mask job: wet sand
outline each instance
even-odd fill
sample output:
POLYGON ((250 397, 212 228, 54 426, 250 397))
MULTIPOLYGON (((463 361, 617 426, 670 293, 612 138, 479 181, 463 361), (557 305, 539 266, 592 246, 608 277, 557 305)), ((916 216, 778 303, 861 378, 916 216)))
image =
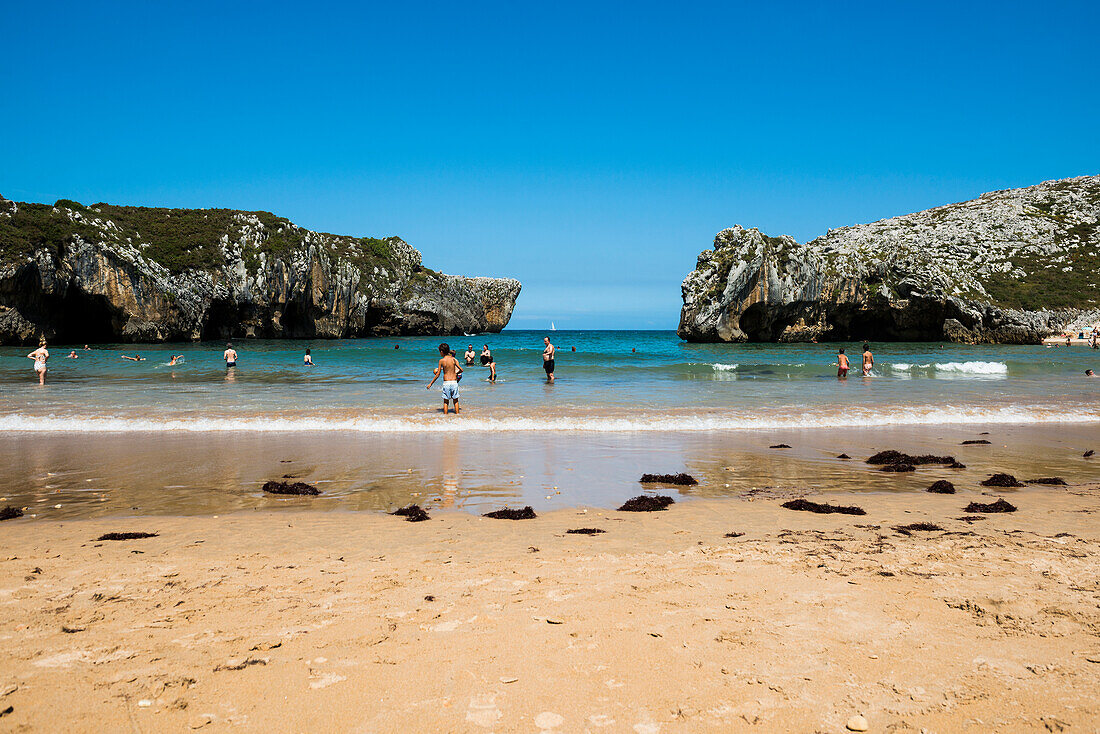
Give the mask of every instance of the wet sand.
POLYGON ((12 707, 0 725, 15 731, 636 731, 843 731, 850 716, 863 714, 874 731, 1094 731, 1100 724, 1100 484, 988 492, 1008 499, 1020 510, 966 523, 963 508, 982 494, 971 487, 956 494, 838 491, 812 499, 865 508, 866 516, 819 515, 780 508, 791 489, 749 489, 731 498, 679 502, 663 513, 623 513, 596 508, 560 509, 515 523, 433 509, 431 522, 412 523, 376 513, 246 510, 216 517, 149 516, 61 520, 23 518, 0 523, 0 710, 12 707), (154 538, 114 542, 93 540, 110 531, 157 532, 154 538), (945 530, 900 534, 893 527, 924 521, 945 530), (602 527, 603 535, 570 535, 568 528, 602 527))
POLYGON ((686 470, 700 480, 699 486, 682 491, 689 497, 734 497, 753 488, 779 488, 800 491, 919 492, 939 478, 973 489, 990 473, 1006 471, 1021 477, 1063 476, 1072 483, 1097 479, 1097 459, 1082 458, 1087 449, 1100 449, 1100 424, 805 429, 801 430, 639 433, 631 432, 521 432, 449 433, 441 417, 438 434, 275 433, 82 433, 0 434, 0 465, 8 468, 0 489, 0 504, 15 504, 41 520, 129 515, 206 515, 245 510, 390 510, 411 503, 482 513, 505 504, 530 505, 541 511, 586 506, 613 508, 637 491, 641 473, 675 474, 686 470), (913 474, 884 474, 863 460, 884 448, 957 457, 967 470, 928 466, 913 474), (316 484, 322 495, 308 500, 273 498, 260 491, 263 483, 285 477, 316 484), (959 445, 966 440, 990 440, 990 445, 959 445), (793 448, 770 449, 782 443, 793 448), (837 460, 845 452, 852 460, 837 460))

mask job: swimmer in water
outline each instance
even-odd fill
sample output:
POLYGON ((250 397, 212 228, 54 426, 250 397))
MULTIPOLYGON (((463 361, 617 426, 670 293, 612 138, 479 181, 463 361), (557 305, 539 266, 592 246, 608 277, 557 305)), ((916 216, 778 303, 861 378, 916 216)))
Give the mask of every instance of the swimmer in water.
POLYGON ((27 355, 28 358, 34 360, 33 367, 39 378, 39 384, 44 385, 45 378, 47 370, 47 361, 49 357, 46 340, 42 340, 38 349, 33 351, 27 355))
POLYGON ((231 343, 227 343, 226 349, 223 353, 223 358, 226 364, 227 369, 236 367, 238 357, 237 353, 233 348, 231 343))
POLYGON ((79 356, 75 350, 72 350, 67 356, 67 358, 71 359, 75 359, 79 358, 79 356))
POLYGON ((1086 369, 1085 372, 1085 376, 1089 378, 1094 378, 1095 376, 1094 371, 1091 369, 1086 369))
POLYGON ((311 355, 311 351, 308 347, 305 352, 304 359, 304 366, 314 366, 314 364, 311 355))
POLYGON ((850 366, 848 357, 844 354, 844 349, 840 348, 837 358, 838 369, 837 378, 846 378, 848 374, 850 366))
POLYGON ((871 375, 874 364, 874 360, 873 355, 868 344, 866 342, 863 346, 864 349, 862 357, 862 375, 865 377, 871 375))
POLYGON ((474 365, 475 356, 475 352, 472 344, 469 344, 467 350, 464 355, 464 359, 467 366, 474 365))
POLYGON ((125 355, 121 355, 121 358, 125 360, 138 362, 143 361, 147 360, 139 355, 129 356, 125 355))
POLYGON ((547 382, 550 383, 554 382, 555 357, 556 349, 554 345, 550 342, 549 337, 544 337, 543 366, 545 372, 547 376, 547 382))
POLYGON ((481 353, 480 359, 482 366, 487 366, 493 359, 492 354, 487 344, 485 344, 481 353))
POLYGON ((167 366, 175 366, 181 362, 179 361, 184 359, 184 355, 173 355, 167 366))

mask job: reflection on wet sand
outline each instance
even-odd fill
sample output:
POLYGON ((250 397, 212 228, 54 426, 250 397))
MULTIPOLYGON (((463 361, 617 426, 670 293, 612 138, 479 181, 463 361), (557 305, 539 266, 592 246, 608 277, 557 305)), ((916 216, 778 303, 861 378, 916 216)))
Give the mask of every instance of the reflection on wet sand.
POLYGON ((55 518, 132 514, 214 514, 246 509, 303 509, 388 511, 408 504, 481 512, 507 505, 531 505, 540 510, 582 505, 612 507, 638 492, 640 474, 688 471, 700 481, 696 487, 667 490, 698 497, 744 497, 763 492, 923 491, 934 481, 947 478, 963 491, 981 492, 979 481, 1001 470, 1022 478, 1061 476, 1071 483, 1094 479, 1094 464, 1082 456, 1085 449, 1100 444, 1099 426, 1001 426, 994 429, 991 445, 963 446, 961 442, 981 434, 981 426, 937 430, 907 428, 850 430, 840 433, 815 430, 756 432, 666 433, 567 433, 309 434, 104 434, 91 438, 80 434, 10 435, 0 438, 0 459, 8 469, 0 494, 32 514, 55 518), (955 455, 967 469, 925 465, 908 474, 886 474, 865 463, 867 456, 884 449, 955 455), (285 478, 308 482, 322 490, 319 497, 271 497, 260 491, 264 481, 285 478), (854 457, 849 462, 836 457, 842 452, 854 457), (767 448, 785 442, 791 449, 767 448))

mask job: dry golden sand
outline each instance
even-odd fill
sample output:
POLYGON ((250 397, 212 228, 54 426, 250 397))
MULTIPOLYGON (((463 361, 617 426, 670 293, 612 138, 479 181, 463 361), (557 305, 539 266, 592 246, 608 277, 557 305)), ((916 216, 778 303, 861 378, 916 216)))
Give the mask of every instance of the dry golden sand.
POLYGON ((864 506, 866 517, 785 511, 774 497, 677 503, 668 512, 645 514, 570 509, 515 523, 449 513, 418 524, 369 513, 243 513, 213 518, 146 518, 61 522, 18 520, 0 524, 0 709, 14 708, 0 720, 4 730, 29 731, 535 731, 842 731, 853 714, 865 715, 872 731, 1095 731, 1100 724, 1099 486, 1033 489, 1005 494, 1021 511, 967 523, 955 519, 977 494, 834 494, 827 501, 864 506), (123 542, 92 542, 105 531, 157 531, 160 537, 123 542), (926 520, 946 530, 901 536, 891 526, 926 520), (565 535, 575 527, 602 527, 603 536, 565 535))

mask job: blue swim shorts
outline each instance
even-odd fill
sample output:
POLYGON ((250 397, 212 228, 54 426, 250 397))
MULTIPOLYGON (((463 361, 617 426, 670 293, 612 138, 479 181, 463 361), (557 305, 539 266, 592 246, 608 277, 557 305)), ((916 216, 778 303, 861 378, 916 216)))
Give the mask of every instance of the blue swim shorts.
POLYGON ((459 400, 459 386, 457 381, 444 381, 442 385, 442 395, 444 401, 451 400, 459 400))

